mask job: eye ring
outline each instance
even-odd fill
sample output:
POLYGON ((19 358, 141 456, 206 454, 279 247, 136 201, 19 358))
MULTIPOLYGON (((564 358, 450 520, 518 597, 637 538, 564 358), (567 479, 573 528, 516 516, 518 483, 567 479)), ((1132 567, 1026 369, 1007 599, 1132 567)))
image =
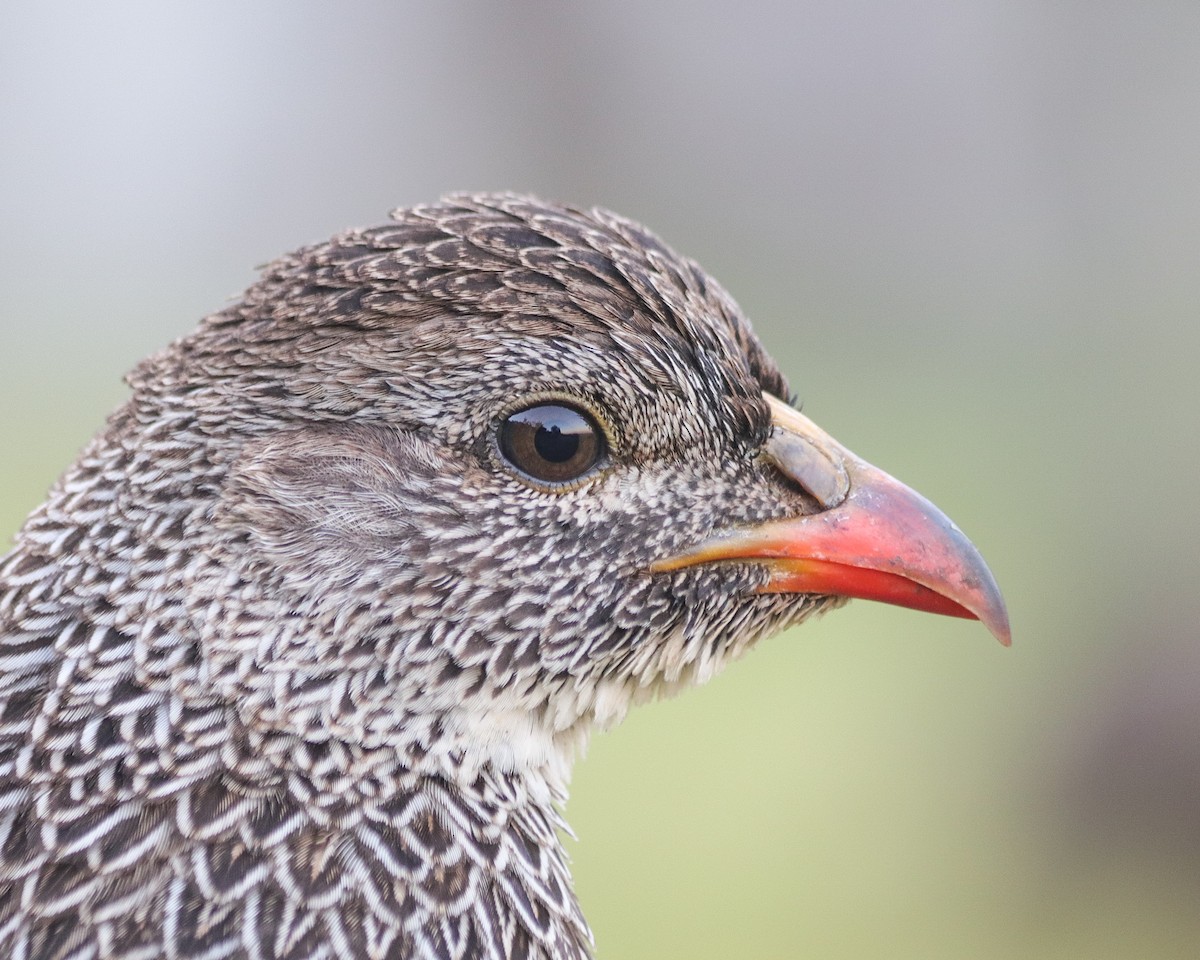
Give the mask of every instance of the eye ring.
POLYGON ((495 443, 500 459, 523 479, 543 489, 558 490, 569 489, 592 473, 607 457, 609 446, 607 435, 598 418, 584 406, 573 400, 553 396, 529 400, 501 416, 495 431, 495 443))

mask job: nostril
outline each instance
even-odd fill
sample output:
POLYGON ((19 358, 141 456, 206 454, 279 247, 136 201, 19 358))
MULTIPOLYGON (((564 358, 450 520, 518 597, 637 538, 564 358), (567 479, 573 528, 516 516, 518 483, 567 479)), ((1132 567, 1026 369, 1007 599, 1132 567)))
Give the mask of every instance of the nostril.
POLYGON ((830 509, 841 503, 847 496, 849 489, 849 478, 841 459, 807 438, 787 430, 775 427, 765 446, 764 455, 788 478, 817 500, 823 509, 830 509))

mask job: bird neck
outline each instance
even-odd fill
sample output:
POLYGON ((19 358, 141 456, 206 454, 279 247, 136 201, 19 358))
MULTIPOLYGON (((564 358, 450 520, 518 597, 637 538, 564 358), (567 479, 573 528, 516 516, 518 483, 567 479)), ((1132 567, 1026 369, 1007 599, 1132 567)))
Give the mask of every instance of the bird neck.
MULTIPOLYGON (((485 960, 522 956, 560 960, 584 960, 591 955, 591 935, 575 897, 560 834, 569 831, 560 813, 561 799, 539 772, 500 769, 491 763, 441 768, 429 762, 390 765, 376 750, 365 756, 344 745, 307 743, 269 737, 244 744, 257 762, 268 756, 278 771, 269 799, 300 814, 295 833, 278 846, 292 862, 302 855, 314 861, 274 871, 280 877, 295 877, 305 892, 311 884, 337 882, 346 892, 346 904, 377 917, 404 917, 404 929, 420 929, 419 939, 429 943, 475 940, 475 947, 463 954, 485 960)), ((263 782, 235 786, 253 803, 262 801, 263 782)))

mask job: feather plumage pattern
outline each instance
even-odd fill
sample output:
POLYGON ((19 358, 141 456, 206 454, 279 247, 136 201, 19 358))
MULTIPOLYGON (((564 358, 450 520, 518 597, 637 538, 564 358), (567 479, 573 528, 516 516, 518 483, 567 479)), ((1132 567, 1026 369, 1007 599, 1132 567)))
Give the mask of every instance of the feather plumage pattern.
POLYGON ((505 194, 455 196, 278 259, 241 298, 129 374, 131 395, 29 519, 0 565, 0 953, 15 960, 333 960, 337 958, 586 959, 592 948, 559 839, 571 763, 592 729, 617 723, 631 705, 705 680, 763 636, 839 602, 818 592, 771 592, 771 568, 758 562, 704 563, 657 575, 650 567, 733 525, 752 528, 818 512, 821 504, 762 453, 774 430, 770 397, 786 401, 789 388, 732 300, 708 275, 639 226, 614 215, 505 194), (604 458, 576 482, 545 486, 504 461, 495 432, 517 406, 567 402, 602 433, 604 458))

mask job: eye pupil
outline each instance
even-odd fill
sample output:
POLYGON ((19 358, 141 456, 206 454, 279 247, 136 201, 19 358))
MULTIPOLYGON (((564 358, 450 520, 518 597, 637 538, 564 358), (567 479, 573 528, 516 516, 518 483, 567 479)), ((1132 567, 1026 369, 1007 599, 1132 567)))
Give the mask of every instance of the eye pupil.
POLYGON ((581 442, 579 436, 574 434, 564 434, 558 424, 548 427, 543 426, 537 429, 534 438, 534 446, 537 453, 547 461, 559 464, 568 462, 577 454, 581 442))
POLYGON ((564 483, 577 479, 590 471, 604 455, 604 436, 594 418, 582 409, 559 403, 542 403, 510 414, 499 426, 497 437, 501 455, 522 474, 539 481, 550 483, 564 483))

